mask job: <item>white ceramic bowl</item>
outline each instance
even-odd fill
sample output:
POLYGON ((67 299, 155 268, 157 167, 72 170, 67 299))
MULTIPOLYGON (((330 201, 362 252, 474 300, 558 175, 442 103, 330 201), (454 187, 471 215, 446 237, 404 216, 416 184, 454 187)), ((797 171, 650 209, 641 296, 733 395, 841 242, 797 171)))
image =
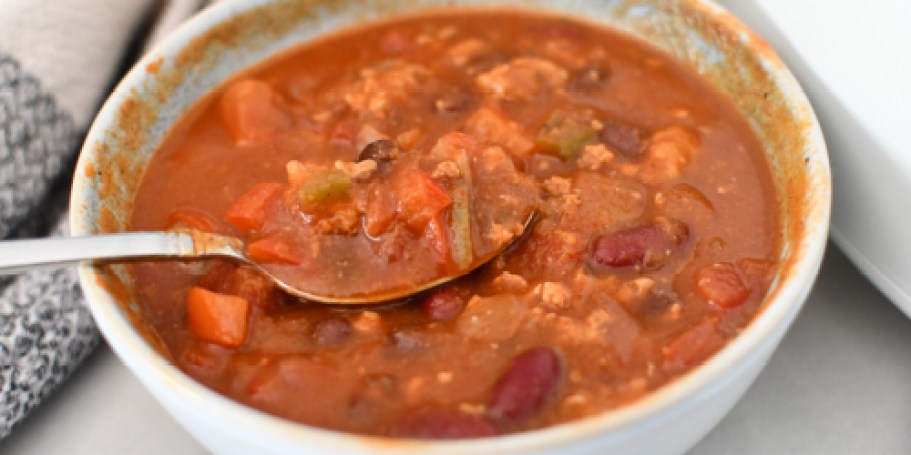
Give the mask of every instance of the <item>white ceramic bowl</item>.
MULTIPOLYGON (((80 267, 81 283, 100 329, 116 353, 175 418, 206 447, 219 454, 392 453, 450 454, 561 453, 659 454, 684 452, 706 434, 745 392, 769 358, 802 305, 818 271, 826 242, 830 209, 830 175, 825 147, 813 111, 795 80, 770 48, 737 20, 712 3, 699 0, 574 0, 508 0, 458 3, 510 5, 551 10, 626 30, 690 63, 733 101, 757 133, 771 164, 779 198, 783 244, 780 270, 762 310, 736 339, 700 367, 633 404, 586 419, 531 432, 493 438, 454 442, 426 442, 365 437, 313 428, 268 415, 225 398, 190 379, 162 356, 137 313, 129 275, 123 267, 80 267)), ((450 4, 452 0, 314 1, 238 1, 222 1, 193 18, 147 55, 126 76, 102 108, 89 133, 77 167, 71 203, 71 223, 74 236, 124 230, 141 172, 171 124, 194 102, 232 74, 268 56, 324 33, 368 20, 450 4)))

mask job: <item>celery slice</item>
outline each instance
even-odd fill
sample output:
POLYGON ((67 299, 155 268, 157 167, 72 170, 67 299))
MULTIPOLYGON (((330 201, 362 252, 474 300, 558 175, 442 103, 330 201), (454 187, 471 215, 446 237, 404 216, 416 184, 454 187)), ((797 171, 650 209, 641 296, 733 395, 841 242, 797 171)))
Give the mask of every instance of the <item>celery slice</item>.
POLYGON ((540 152, 553 155, 566 161, 576 158, 583 146, 594 138, 594 131, 590 123, 582 119, 568 115, 561 111, 555 111, 542 127, 537 136, 535 142, 536 149, 540 152))
POLYGON ((337 199, 347 194, 351 186, 350 176, 339 170, 333 168, 318 172, 313 175, 302 185, 298 191, 299 202, 302 210, 313 209, 320 205, 337 199))
POLYGON ((471 229, 471 170, 469 160, 466 152, 462 151, 456 158, 455 162, 459 166, 463 181, 451 191, 452 202, 451 217, 451 248, 453 260, 459 269, 466 269, 471 265, 473 258, 472 236, 471 229))

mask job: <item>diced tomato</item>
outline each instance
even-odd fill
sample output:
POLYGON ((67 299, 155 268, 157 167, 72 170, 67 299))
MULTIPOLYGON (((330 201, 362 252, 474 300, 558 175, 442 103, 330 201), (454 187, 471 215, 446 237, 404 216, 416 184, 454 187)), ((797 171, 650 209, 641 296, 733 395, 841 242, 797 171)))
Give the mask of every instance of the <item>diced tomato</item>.
POLYGON ((418 128, 414 128, 400 134, 396 137, 396 141, 402 149, 407 150, 411 150, 418 142, 422 138, 423 134, 422 130, 418 128))
POLYGON ((295 265, 299 264, 303 261, 299 254, 285 241, 276 237, 267 237, 251 243, 247 246, 247 256, 254 261, 261 263, 277 263, 295 265))
POLYGON ((228 262, 221 262, 216 264, 204 275, 196 282, 196 286, 201 287, 210 291, 218 293, 231 293, 231 280, 238 266, 228 262))
POLYGON ((381 187, 374 186, 370 189, 370 193, 368 194, 363 223, 365 232, 370 236, 375 238, 384 233, 395 218, 396 210, 396 204, 393 194, 381 187))
POLYGON ((452 263, 451 250, 448 232, 440 214, 439 213, 427 223, 425 230, 425 234, 433 248, 438 263, 448 267, 452 263))
POLYGON ((385 53, 389 55, 400 55, 408 52, 414 48, 415 46, 414 40, 401 31, 397 30, 392 30, 384 34, 380 41, 379 48, 385 53))
POLYGON ((440 137, 438 141, 438 145, 442 145, 456 149, 471 152, 477 148, 478 144, 477 140, 472 136, 462 132, 456 131, 452 131, 440 137))
POLYGON ((765 288, 770 281, 773 268, 773 264, 771 261, 759 259, 740 259, 736 261, 737 268, 741 271, 751 287, 765 288))
POLYGON ((256 185, 246 193, 236 200, 232 206, 228 209, 224 217, 226 221, 232 224, 242 231, 246 233, 260 228, 265 220, 268 204, 283 191, 283 185, 276 183, 261 183, 256 185))
POLYGON ((215 222, 205 214, 199 212, 188 210, 180 210, 171 213, 168 218, 168 222, 169 228, 186 228, 195 229, 200 231, 213 233, 217 231, 217 226, 215 222))
POLYGON ((670 369, 674 371, 681 371, 699 364, 716 352, 725 344, 725 338, 717 329, 717 320, 712 317, 689 329, 672 341, 664 350, 665 361, 670 369))
POLYGON ((224 371, 228 363, 229 355, 231 351, 222 346, 205 342, 194 342, 182 350, 177 359, 180 364, 190 375, 199 380, 210 381, 216 380, 224 371))
POLYGON ((329 141, 331 145, 346 148, 354 148, 358 125, 358 124, 355 120, 347 119, 336 124, 330 135, 329 141))
POLYGON ((723 308, 731 308, 743 303, 750 294, 751 290, 741 277, 736 265, 729 262, 713 264, 700 270, 696 275, 696 292, 707 301, 723 308))
POLYGON ((194 287, 189 290, 187 298, 187 320, 190 331, 198 337, 206 341, 233 348, 241 346, 247 338, 247 321, 250 310, 250 305, 245 299, 235 296, 215 293, 199 287, 194 287))
POLYGON ((339 420, 336 404, 352 402, 358 382, 346 377, 341 369, 330 363, 326 364, 305 356, 297 355, 290 355, 282 357, 264 357, 265 367, 258 363, 250 368, 254 374, 246 388, 246 393, 251 404, 266 411, 294 420, 310 422, 331 422, 339 420), (294 398, 307 396, 306 400, 294 398))
POLYGON ((456 411, 446 410, 429 409, 408 412, 394 424, 393 435, 419 439, 457 439, 491 437, 500 433, 498 427, 484 416, 466 414, 456 411))
POLYGON ((405 256, 406 244, 409 240, 410 236, 404 229, 394 229, 383 233, 379 241, 374 243, 377 257, 388 264, 400 261, 405 256))
POLYGON ((278 95, 267 82, 254 79, 245 79, 233 83, 225 92, 221 100, 221 113, 225 124, 237 143, 241 144, 260 143, 269 141, 278 133, 290 127, 292 120, 277 104, 278 95))
POLYGON ((430 220, 452 204, 452 198, 424 172, 419 170, 415 171, 399 179, 399 186, 396 191, 399 197, 398 213, 407 224, 417 229, 424 229, 430 220))
POLYGON ((262 365, 258 365, 250 373, 252 374, 246 386, 246 392, 252 396, 256 396, 265 392, 275 381, 279 379, 280 370, 272 357, 264 357, 262 361, 262 365))
POLYGON ((556 277, 563 276, 565 270, 572 270, 581 262, 588 246, 583 242, 575 242, 569 241, 557 232, 543 232, 539 233, 535 230, 534 235, 530 235, 525 242, 528 247, 524 246, 516 252, 521 256, 521 262, 532 276, 556 277))
POLYGON ((200 343, 195 343, 185 348, 181 353, 180 358, 182 362, 198 367, 202 370, 209 369, 215 369, 218 363, 217 358, 209 349, 213 345, 200 343))
POLYGON ((270 280, 250 268, 237 266, 231 263, 224 262, 216 264, 202 277, 196 282, 196 286, 216 293, 234 295, 244 299, 253 306, 265 306, 278 299, 278 294, 270 280))
POLYGON ((244 299, 254 307, 264 307, 278 299, 278 293, 271 281, 258 272, 251 268, 245 267, 238 267, 231 277, 229 294, 235 295, 244 299))

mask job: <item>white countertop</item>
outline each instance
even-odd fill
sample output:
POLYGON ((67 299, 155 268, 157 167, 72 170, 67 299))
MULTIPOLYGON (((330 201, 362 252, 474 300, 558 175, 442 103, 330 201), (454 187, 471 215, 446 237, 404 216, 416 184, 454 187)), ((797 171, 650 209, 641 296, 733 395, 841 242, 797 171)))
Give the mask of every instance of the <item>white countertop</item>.
MULTIPOLYGON (((870 453, 883 455, 911 453, 911 322, 876 290, 839 251, 830 245, 819 280, 800 316, 760 377, 733 411, 691 453, 696 454, 752 454, 791 453, 828 455, 870 453)), ((2 454, 83 454, 186 455, 207 453, 153 399, 107 347, 103 345, 74 376, 0 445, 2 454)))

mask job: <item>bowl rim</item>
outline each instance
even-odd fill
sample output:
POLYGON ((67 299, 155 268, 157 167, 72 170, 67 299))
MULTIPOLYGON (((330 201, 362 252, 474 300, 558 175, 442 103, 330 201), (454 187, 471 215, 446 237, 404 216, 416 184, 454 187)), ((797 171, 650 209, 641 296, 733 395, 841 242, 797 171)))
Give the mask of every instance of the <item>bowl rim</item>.
MULTIPOLYGON (((192 414, 200 413, 230 426, 235 437, 272 447, 299 447, 304 444, 315 449, 334 450, 420 451, 424 453, 499 453, 550 447, 632 427, 640 425, 639 431, 647 431, 649 418, 669 419, 699 405, 701 397, 733 380, 733 368, 744 369, 750 358, 761 355, 758 348, 777 331, 788 325, 802 306, 818 272, 827 242, 831 205, 831 179, 826 148, 820 127, 809 101, 793 76, 774 52, 757 52, 754 43, 748 45, 756 53, 777 86, 791 102, 793 116, 810 127, 803 132, 808 150, 804 151, 817 172, 808 172, 809 214, 813 216, 801 236, 791 241, 800 245, 800 255, 780 283, 777 291, 739 335, 701 365, 632 403, 585 418, 531 431, 482 439, 430 441, 367 436, 319 428, 277 417, 227 398, 193 380, 156 351, 132 325, 129 318, 98 282, 98 271, 86 262, 78 267, 80 282, 93 316, 106 339, 120 358, 158 399, 192 414), (168 390, 172 397, 159 395, 159 386, 168 390)), ((148 76, 145 68, 163 56, 174 56, 192 39, 245 10, 274 2, 268 0, 229 0, 212 4, 181 25, 132 66, 102 106, 88 132, 76 166, 70 204, 71 236, 91 235, 86 214, 90 183, 86 171, 97 144, 113 124, 118 109, 131 94, 131 89, 141 87, 148 76)), ((743 40, 756 40, 758 36, 711 0, 681 0, 712 19, 720 19, 743 40)))

